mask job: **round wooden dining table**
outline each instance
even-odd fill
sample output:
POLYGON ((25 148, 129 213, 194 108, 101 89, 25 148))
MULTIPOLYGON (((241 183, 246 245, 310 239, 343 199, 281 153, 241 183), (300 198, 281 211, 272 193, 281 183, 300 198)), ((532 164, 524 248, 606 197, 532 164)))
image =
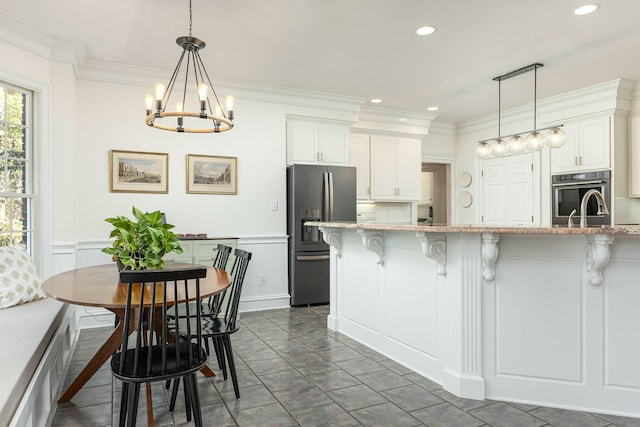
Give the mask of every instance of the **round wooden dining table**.
MULTIPOLYGON (((44 281, 43 288, 46 294, 52 298, 62 302, 81 306, 102 307, 114 313, 117 319, 124 319, 127 294, 127 285, 119 283, 119 272, 114 264, 108 264, 74 269, 53 276, 44 281)), ((119 321, 112 333, 57 402, 68 402, 104 364, 117 350, 121 344, 124 325, 119 321)), ((221 292, 231 284, 231 276, 224 270, 211 267, 207 267, 207 276, 200 280, 200 295, 202 299, 221 292)), ((165 269, 179 269, 202 268, 203 265, 180 263, 165 263, 165 269)), ((216 375, 206 365, 201 372, 206 376, 212 376, 216 375)), ((189 289, 189 295, 195 295, 195 283, 193 289, 189 289)), ((178 295, 178 302, 184 302, 184 296, 178 295)), ((168 295, 167 303, 176 303, 171 299, 168 295)), ((150 295, 151 291, 145 294, 150 295)))

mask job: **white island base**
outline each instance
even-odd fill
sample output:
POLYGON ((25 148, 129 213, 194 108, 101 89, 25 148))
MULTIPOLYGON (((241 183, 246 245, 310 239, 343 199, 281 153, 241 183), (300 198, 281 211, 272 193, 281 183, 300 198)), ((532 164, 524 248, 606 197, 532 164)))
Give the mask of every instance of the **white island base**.
POLYGON ((330 223, 309 223, 319 226, 331 248, 331 301, 328 327, 349 336, 439 384, 446 390, 460 397, 476 399, 492 399, 635 417, 640 417, 640 237, 637 230, 613 228, 600 231, 592 229, 490 229, 480 228, 400 226, 330 223))

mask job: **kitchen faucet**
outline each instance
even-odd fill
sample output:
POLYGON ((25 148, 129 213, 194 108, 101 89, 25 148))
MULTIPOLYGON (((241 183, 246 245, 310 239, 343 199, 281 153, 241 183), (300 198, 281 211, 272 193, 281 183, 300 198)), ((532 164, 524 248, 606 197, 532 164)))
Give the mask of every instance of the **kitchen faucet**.
MULTIPOLYGON (((591 196, 595 196, 598 206, 597 215, 605 215, 610 214, 603 196, 601 192, 596 189, 589 189, 584 195, 581 201, 580 222, 580 228, 587 228, 587 217, 586 213, 587 209, 587 203, 591 196)), ((571 219, 568 221, 571 222, 571 219)))

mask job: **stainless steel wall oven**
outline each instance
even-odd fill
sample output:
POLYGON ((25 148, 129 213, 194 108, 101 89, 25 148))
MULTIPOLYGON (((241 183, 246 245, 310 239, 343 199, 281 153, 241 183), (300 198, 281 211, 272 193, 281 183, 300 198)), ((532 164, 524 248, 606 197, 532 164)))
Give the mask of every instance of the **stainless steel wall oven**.
MULTIPOLYGON (((588 190, 595 189, 601 192, 608 207, 611 208, 610 170, 602 170, 598 171, 582 172, 557 175, 552 176, 552 225, 567 226, 569 217, 573 209, 576 209, 574 224, 578 224, 581 213, 580 205, 583 197, 588 190)), ((611 216, 607 215, 597 216, 598 207, 596 200, 593 196, 588 202, 587 207, 587 223, 590 225, 611 225, 611 216)))

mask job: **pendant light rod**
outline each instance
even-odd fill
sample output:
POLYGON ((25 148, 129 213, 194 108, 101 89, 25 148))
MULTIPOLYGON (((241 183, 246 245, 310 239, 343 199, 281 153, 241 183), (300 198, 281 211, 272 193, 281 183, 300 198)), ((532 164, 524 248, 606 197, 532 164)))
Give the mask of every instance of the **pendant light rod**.
POLYGON ((498 84, 499 82, 498 101, 498 140, 501 139, 501 82, 499 79, 498 84))
POLYGON ((534 70, 534 118, 533 116, 534 122, 534 133, 537 129, 536 130, 537 116, 537 68, 539 67, 535 67, 534 70))

